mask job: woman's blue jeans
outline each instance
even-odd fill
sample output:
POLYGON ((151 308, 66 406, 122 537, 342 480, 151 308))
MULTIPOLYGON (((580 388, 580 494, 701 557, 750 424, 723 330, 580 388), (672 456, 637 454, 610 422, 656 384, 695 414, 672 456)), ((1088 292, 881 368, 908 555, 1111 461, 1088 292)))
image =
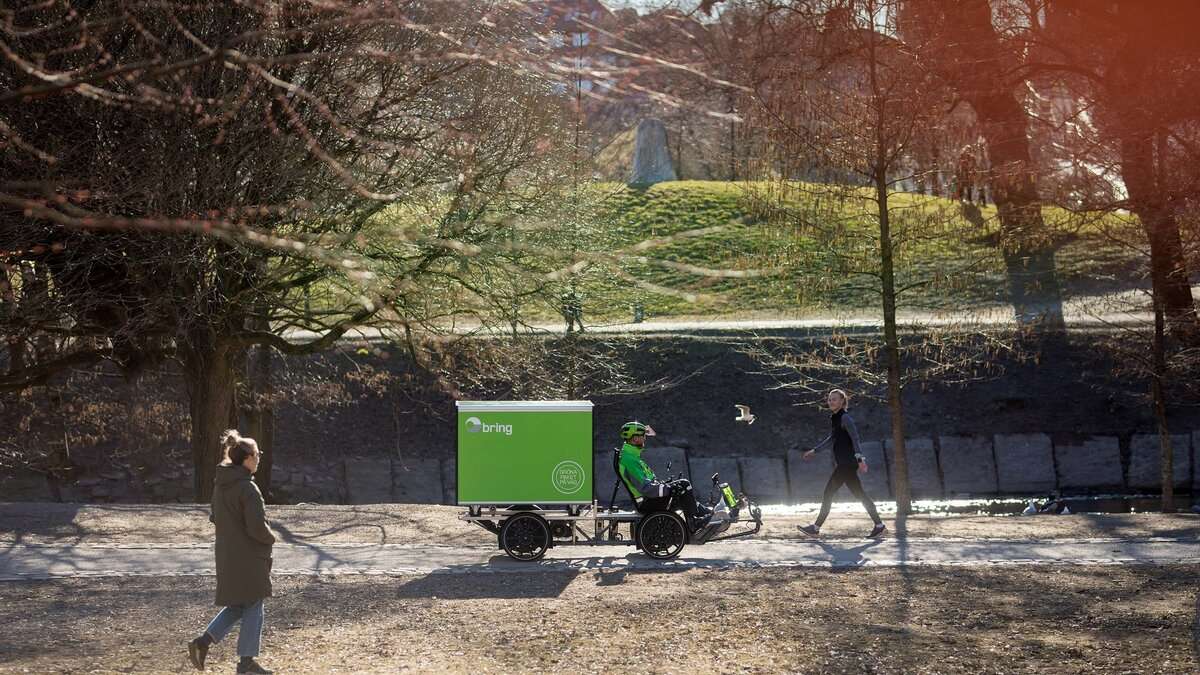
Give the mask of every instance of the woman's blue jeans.
POLYGON ((225 607, 215 616, 207 627, 206 632, 214 642, 220 642, 240 619, 241 625, 238 636, 237 653, 239 657, 257 657, 260 650, 261 636, 265 618, 264 609, 264 601, 261 599, 253 603, 225 607))

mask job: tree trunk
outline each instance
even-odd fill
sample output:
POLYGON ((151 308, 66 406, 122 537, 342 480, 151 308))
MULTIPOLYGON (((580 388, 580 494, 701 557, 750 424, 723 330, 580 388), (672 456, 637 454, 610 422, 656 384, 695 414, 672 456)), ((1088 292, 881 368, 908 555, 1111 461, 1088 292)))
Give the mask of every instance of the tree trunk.
POLYGON ((235 363, 228 348, 219 344, 206 347, 194 344, 185 355, 185 372, 188 382, 191 423, 191 439, 195 501, 201 503, 210 501, 216 466, 223 460, 219 439, 221 433, 236 424, 236 374, 235 363))
POLYGON ((1153 346, 1153 363, 1152 396, 1160 440, 1161 466, 1161 508, 1164 513, 1174 512, 1174 484, 1173 449, 1167 420, 1164 389, 1166 374, 1164 323, 1164 306, 1156 294, 1154 299, 1155 327, 1153 346))
POLYGON ((1065 326, 1060 285, 1057 278, 1053 244, 1048 235, 1042 213, 1027 136, 1025 112, 1011 90, 969 99, 981 122, 991 164, 991 183, 1000 223, 1000 245, 1008 277, 1010 298, 1018 325, 1049 331, 1061 330, 1065 326))
POLYGON ((893 247, 891 239, 886 177, 883 172, 878 172, 875 179, 875 187, 879 221, 881 264, 881 285, 887 365, 887 395, 889 412, 891 417, 894 477, 894 490, 898 515, 907 515, 911 510, 911 502, 904 437, 904 418, 902 400, 901 368, 896 316, 896 298, 893 247))
POLYGON ((1047 236, 1028 140, 1028 116, 1015 91, 1015 84, 1007 78, 1006 51, 993 25, 990 3, 986 0, 960 0, 951 4, 935 0, 918 0, 905 4, 905 12, 910 17, 918 52, 941 74, 974 111, 986 143, 993 200, 997 207, 1001 232, 1000 243, 1009 280, 1010 298, 1018 324, 1030 328, 1054 331, 1064 328, 1061 290, 1056 273, 1053 244, 1047 236))
POLYGON ((899 356, 894 344, 895 336, 889 339, 888 356, 888 404, 891 420, 893 450, 891 460, 893 471, 893 489, 898 515, 908 515, 911 511, 911 495, 907 464, 903 409, 901 399, 899 356))
MULTIPOLYGON (((49 297, 50 285, 49 272, 42 263, 32 263, 19 266, 22 282, 22 290, 20 302, 21 312, 36 316, 52 305, 49 297)), ((43 331, 33 332, 32 339, 33 354, 30 360, 35 362, 42 356, 52 354, 55 348, 54 342, 51 336, 43 331)))
POLYGON ((1145 30, 1148 16, 1142 3, 1120 2, 1116 7, 1118 20, 1127 32, 1125 45, 1114 53, 1106 75, 1106 91, 1100 101, 1113 122, 1100 128, 1106 130, 1119 147, 1121 176, 1127 190, 1130 208, 1138 217, 1147 234, 1151 250, 1151 270, 1153 291, 1165 314, 1167 333, 1174 333, 1178 327, 1192 332, 1197 322, 1174 204, 1177 195, 1168 156, 1169 149, 1165 125, 1170 123, 1155 104, 1156 96, 1161 95, 1158 83, 1164 63, 1157 60, 1159 45, 1155 44, 1153 35, 1145 30))
POLYGON ((1152 283, 1161 300, 1162 309, 1172 328, 1195 325, 1197 318, 1185 261, 1183 255, 1183 246, 1177 221, 1172 215, 1154 211, 1138 210, 1137 214, 1144 224, 1150 245, 1152 283))
POLYGON ((275 452, 273 441, 274 427, 273 393, 271 380, 272 366, 272 355, 270 347, 260 346, 253 349, 248 358, 247 379, 244 399, 240 407, 244 434, 255 440, 262 454, 254 480, 269 503, 275 503, 272 487, 272 474, 275 452))
MULTIPOLYGON (((8 264, 0 263, 0 325, 13 326, 18 312, 17 301, 13 283, 13 268, 8 264)), ((24 351, 24 339, 15 331, 10 328, 5 337, 8 353, 8 369, 10 373, 17 373, 25 367, 24 351)))
POLYGON ((1150 245, 1152 290, 1154 296, 1161 305, 1170 329, 1178 327, 1194 327, 1197 321, 1183 249, 1179 225, 1171 210, 1164 190, 1160 189, 1156 174, 1151 133, 1127 134, 1120 142, 1122 176, 1128 191, 1132 210, 1138 217, 1146 233, 1150 245))
MULTIPOLYGON (((897 292, 895 285, 894 250, 890 227, 888 175, 892 167, 890 160, 894 146, 887 136, 888 105, 889 99, 882 93, 877 72, 879 64, 874 32, 869 30, 869 57, 868 62, 874 112, 874 154, 871 174, 875 195, 879 230, 881 295, 884 324, 885 349, 887 362, 887 388, 888 406, 891 418, 893 455, 895 470, 893 490, 895 494, 898 517, 902 518, 911 512, 911 500, 904 435, 904 414, 902 398, 901 366, 896 313, 897 292)), ((876 7, 870 4, 868 11, 874 21, 876 7)))

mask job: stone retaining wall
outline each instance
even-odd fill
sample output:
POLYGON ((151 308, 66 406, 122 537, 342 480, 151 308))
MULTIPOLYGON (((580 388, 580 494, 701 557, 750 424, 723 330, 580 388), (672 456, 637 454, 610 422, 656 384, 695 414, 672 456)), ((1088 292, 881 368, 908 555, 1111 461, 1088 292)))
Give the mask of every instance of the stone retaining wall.
MULTIPOLYGON (((1132 435, 1124 444, 1116 437, 1077 438, 1055 441, 1047 434, 1002 434, 993 436, 949 436, 907 439, 909 481, 915 499, 1042 495, 1058 490, 1067 495, 1154 491, 1161 473, 1157 435, 1132 435)), ((277 498, 284 503, 455 503, 456 468, 454 460, 388 458, 376 456, 346 458, 323 466, 274 466, 274 487, 277 498)), ((793 503, 818 501, 831 469, 828 452, 805 461, 798 449, 781 456, 701 456, 684 447, 649 447, 645 457, 659 473, 674 475, 690 476, 701 496, 708 496, 713 473, 764 503, 793 503)), ((191 495, 191 479, 183 470, 174 470, 149 479, 138 479, 115 471, 86 477, 69 484, 50 487, 45 477, 35 474, 0 477, 0 501, 130 502, 187 502, 191 495)), ((862 480, 869 494, 878 501, 894 499, 895 459, 891 442, 865 442, 862 448, 871 468, 862 480)), ((1196 464, 1200 433, 1172 435, 1176 489, 1200 493, 1196 464)), ((594 455, 594 491, 596 498, 607 504, 614 487, 611 449, 594 455)), ((841 490, 838 500, 853 500, 848 491, 841 490)), ((617 490, 618 502, 627 498, 623 490, 617 490)))

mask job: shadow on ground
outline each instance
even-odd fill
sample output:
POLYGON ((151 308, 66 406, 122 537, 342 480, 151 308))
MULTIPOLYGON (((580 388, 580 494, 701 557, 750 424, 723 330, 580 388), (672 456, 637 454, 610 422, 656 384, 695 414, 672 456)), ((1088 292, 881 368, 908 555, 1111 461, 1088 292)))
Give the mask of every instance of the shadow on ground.
POLYGON ((557 598, 580 575, 580 571, 556 571, 533 575, 494 575, 441 573, 429 575, 401 583, 394 593, 394 597, 401 600, 424 599, 455 600, 541 598, 557 598))
MULTIPOLYGON (((1197 672, 1200 569, 1195 566, 1071 567, 1039 566, 1015 568, 917 568, 616 570, 586 569, 538 574, 433 574, 421 576, 286 577, 276 580, 276 597, 269 599, 263 661, 280 671, 327 672, 335 668, 384 673, 406 666, 423 670, 491 672, 550 671, 569 645, 571 661, 611 672, 636 671, 645 654, 671 653, 670 669, 690 672, 741 669, 769 672, 1068 672, 1197 672)), ((89 671, 157 672, 185 670, 183 645, 214 614, 212 578, 132 578, 0 583, 0 654, 6 668, 36 672, 89 671)), ((221 669, 233 660, 232 641, 214 650, 212 669, 221 669)))

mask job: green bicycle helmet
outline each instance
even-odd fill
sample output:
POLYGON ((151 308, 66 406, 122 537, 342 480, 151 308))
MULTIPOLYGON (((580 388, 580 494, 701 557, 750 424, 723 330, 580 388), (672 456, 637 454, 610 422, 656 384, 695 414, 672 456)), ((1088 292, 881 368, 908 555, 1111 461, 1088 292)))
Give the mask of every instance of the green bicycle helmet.
POLYGON ((655 435, 653 429, 648 425, 635 421, 631 421, 625 423, 621 428, 620 435, 623 440, 627 441, 636 436, 651 436, 655 435))

